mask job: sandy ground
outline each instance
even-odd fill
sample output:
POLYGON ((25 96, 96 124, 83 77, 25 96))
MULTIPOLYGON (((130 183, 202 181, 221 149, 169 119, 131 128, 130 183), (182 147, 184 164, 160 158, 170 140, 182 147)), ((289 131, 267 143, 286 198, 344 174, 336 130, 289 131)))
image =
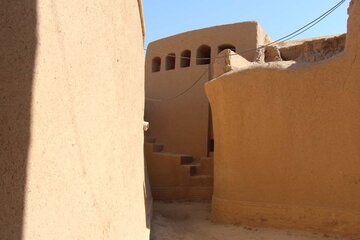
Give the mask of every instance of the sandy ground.
POLYGON ((285 230, 263 229, 243 226, 225 225, 215 225, 210 222, 210 203, 167 203, 155 202, 151 231, 151 240, 336 240, 347 240, 347 238, 333 236, 329 236, 321 234, 300 232, 285 230))

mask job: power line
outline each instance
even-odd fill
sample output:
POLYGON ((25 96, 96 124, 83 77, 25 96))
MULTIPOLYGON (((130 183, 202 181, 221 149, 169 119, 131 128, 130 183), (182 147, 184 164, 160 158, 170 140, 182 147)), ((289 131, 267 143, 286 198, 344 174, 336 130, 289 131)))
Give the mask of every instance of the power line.
POLYGON ((345 0, 341 0, 339 4, 332 9, 328 11, 328 12, 324 14, 320 17, 319 18, 318 20, 311 25, 301 31, 289 38, 284 40, 285 41, 287 41, 294 38, 295 37, 301 34, 310 29, 319 23, 323 20, 338 8, 344 3, 345 3, 345 0))
POLYGON ((151 101, 159 102, 164 101, 168 101, 173 100, 185 94, 193 88, 197 83, 201 81, 205 74, 209 71, 207 67, 205 70, 197 80, 190 86, 184 90, 180 93, 175 96, 168 98, 155 98, 147 97, 144 99, 151 101))
MULTIPOLYGON (((320 16, 309 23, 305 25, 297 30, 281 38, 268 44, 258 47, 258 48, 246 50, 240 53, 241 54, 252 51, 257 50, 263 49, 269 46, 276 44, 276 43, 288 41, 292 39, 310 29, 319 23, 323 20, 338 8, 347 0, 341 0, 340 2, 330 9, 320 16)), ((234 55, 238 55, 236 54, 231 54, 234 55)))
POLYGON ((297 30, 277 40, 265 45, 258 48, 255 50, 267 47, 283 41, 288 41, 301 34, 310 29, 319 23, 333 12, 343 4, 346 0, 342 0, 333 7, 315 19, 297 30))
MULTIPOLYGON (((273 45, 282 41, 286 41, 290 40, 306 31, 310 29, 319 23, 323 20, 343 4, 346 0, 342 0, 330 9, 312 21, 302 27, 291 33, 268 44, 256 48, 245 50, 239 53, 240 54, 241 54, 252 51, 257 51, 265 48, 269 46, 273 45)), ((153 101, 161 102, 162 101, 168 101, 173 100, 185 94, 193 88, 197 83, 201 81, 201 80, 208 70, 209 69, 205 69, 205 70, 197 80, 193 83, 186 89, 180 93, 172 97, 168 98, 146 98, 146 100, 153 101)), ((208 58, 196 58, 186 57, 180 56, 180 58, 185 59, 196 59, 205 60, 221 58, 222 57, 208 58)), ((165 56, 173 56, 169 54, 158 53, 159 54, 161 54, 165 56)), ((150 51, 154 53, 157 53, 156 51, 149 50, 145 48, 144 50, 150 51)), ((238 55, 238 53, 234 54, 230 54, 233 55, 238 55)))
POLYGON ((293 38, 298 34, 304 32, 300 30, 306 29, 304 31, 308 30, 310 28, 306 28, 310 26, 310 27, 314 26, 322 20, 329 15, 339 7, 346 1, 344 0, 342 0, 333 7, 315 19, 297 30, 275 41, 270 44, 273 44, 284 40, 286 41, 293 38))
MULTIPOLYGON (((262 46, 256 48, 250 49, 245 50, 238 53, 232 54, 229 56, 234 55, 243 54, 248 52, 261 50, 267 47, 283 41, 288 41, 310 29, 319 23, 323 20, 343 4, 347 1, 346 0, 342 0, 339 2, 333 7, 312 21, 308 23, 302 27, 291 33, 272 42, 262 46)), ((206 60, 208 60, 222 58, 226 57, 224 56, 218 56, 211 58, 206 58, 190 57, 180 56, 177 58, 184 59, 206 60)), ((152 52, 160 55, 173 57, 173 55, 151 50, 150 50, 146 48, 143 50, 152 52)))

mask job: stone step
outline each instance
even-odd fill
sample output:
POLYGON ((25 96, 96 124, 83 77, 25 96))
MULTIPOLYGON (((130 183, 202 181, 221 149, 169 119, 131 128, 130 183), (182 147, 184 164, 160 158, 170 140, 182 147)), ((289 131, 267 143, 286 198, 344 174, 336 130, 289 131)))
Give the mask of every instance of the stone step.
POLYGON ((164 145, 160 143, 153 143, 145 142, 144 144, 145 148, 151 149, 152 153, 153 151, 154 153, 163 151, 164 147, 164 145))
POLYGON ((200 166, 200 164, 196 163, 189 163, 191 164, 186 164, 180 165, 187 168, 189 168, 190 177, 191 176, 195 176, 197 174, 198 170, 198 169, 200 166))
POLYGON ((209 187, 213 186, 213 177, 208 175, 195 175, 190 177, 190 184, 191 186, 202 187, 209 187))
POLYGON ((155 152, 154 155, 165 157, 173 157, 179 159, 180 159, 180 165, 184 165, 193 163, 193 157, 190 155, 183 154, 179 154, 164 152, 155 152))

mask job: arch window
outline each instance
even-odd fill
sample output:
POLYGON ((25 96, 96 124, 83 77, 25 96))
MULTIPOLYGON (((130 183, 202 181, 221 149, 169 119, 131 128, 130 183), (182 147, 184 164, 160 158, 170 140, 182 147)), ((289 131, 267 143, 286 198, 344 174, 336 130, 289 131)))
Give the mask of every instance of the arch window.
POLYGON ((155 57, 154 59, 153 57, 152 64, 152 72, 159 72, 161 69, 161 58, 159 57, 155 57))
POLYGON ((166 60, 166 70, 170 70, 175 69, 175 63, 176 55, 173 53, 171 53, 167 55, 166 60))
POLYGON ((203 65, 210 64, 211 62, 211 50, 210 46, 206 45, 203 45, 199 47, 197 51, 197 65, 203 65))
POLYGON ((191 58, 191 52, 190 50, 186 50, 182 52, 181 57, 181 62, 180 67, 183 68, 188 67, 190 66, 191 58))
POLYGON ((229 49, 234 52, 236 52, 236 47, 231 44, 225 44, 218 46, 218 53, 222 52, 224 50, 229 49))

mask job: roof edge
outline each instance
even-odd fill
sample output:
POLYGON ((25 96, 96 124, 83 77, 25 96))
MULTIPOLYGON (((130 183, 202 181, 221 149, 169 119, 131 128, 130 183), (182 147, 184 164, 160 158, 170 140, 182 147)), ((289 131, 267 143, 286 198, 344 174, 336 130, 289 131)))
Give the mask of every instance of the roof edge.
POLYGON ((156 40, 151 42, 149 42, 149 46, 155 43, 163 41, 171 38, 180 36, 185 34, 194 33, 192 32, 197 32, 214 28, 224 27, 233 25, 252 24, 256 25, 257 26, 261 26, 258 21, 247 21, 243 22, 240 22, 227 24, 219 25, 212 26, 199 29, 196 29, 180 33, 172 35, 162 38, 156 40))
POLYGON ((139 13, 140 15, 141 23, 142 31, 143 39, 145 39, 145 24, 143 10, 142 4, 142 0, 137 0, 138 4, 139 13))

